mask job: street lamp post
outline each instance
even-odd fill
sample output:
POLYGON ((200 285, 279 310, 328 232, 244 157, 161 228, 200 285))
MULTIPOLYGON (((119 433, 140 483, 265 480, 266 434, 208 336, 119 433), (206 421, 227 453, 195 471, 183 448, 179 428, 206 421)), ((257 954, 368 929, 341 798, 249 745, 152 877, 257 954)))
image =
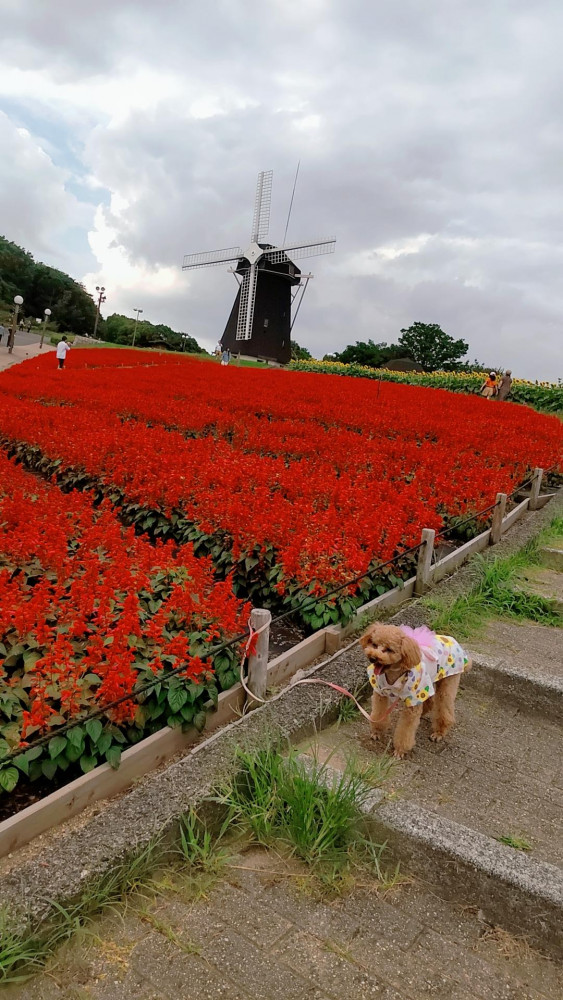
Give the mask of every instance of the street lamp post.
POLYGON ((139 318, 139 314, 143 313, 143 309, 139 309, 135 308, 133 310, 136 314, 135 324, 133 334, 132 342, 132 346, 136 345, 135 344, 135 340, 138 322, 139 318))
POLYGON ((17 319, 20 307, 23 303, 23 297, 20 295, 16 295, 13 300, 14 302, 14 311, 13 322, 8 343, 8 347, 9 353, 12 353, 14 345, 16 326, 17 328, 17 319))
POLYGON ((181 335, 182 341, 182 352, 186 351, 185 350, 186 341, 190 338, 190 335, 186 333, 182 333, 181 335))
POLYGON ((97 306, 95 323, 93 335, 94 339, 96 339, 100 313, 101 304, 106 301, 105 290, 105 286, 96 286, 96 290, 98 293, 98 299, 97 306))
POLYGON ((44 311, 44 319, 41 332, 40 349, 42 349, 46 325, 49 321, 49 318, 51 314, 51 310, 47 307, 44 311))

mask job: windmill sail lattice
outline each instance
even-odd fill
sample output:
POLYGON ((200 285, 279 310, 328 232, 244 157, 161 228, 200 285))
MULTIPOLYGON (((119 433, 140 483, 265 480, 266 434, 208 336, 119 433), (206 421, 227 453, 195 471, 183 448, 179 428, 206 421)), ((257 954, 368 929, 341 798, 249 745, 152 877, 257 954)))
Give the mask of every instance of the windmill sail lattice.
POLYGON ((269 229, 273 171, 263 171, 258 176, 250 241, 248 248, 233 247, 207 252, 185 255, 182 270, 190 270, 237 261, 235 272, 241 279, 239 292, 224 334, 222 341, 247 342, 245 352, 257 357, 271 357, 282 362, 289 360, 290 353, 289 336, 291 325, 290 315, 292 298, 291 287, 304 289, 311 275, 306 276, 305 285, 301 283, 301 272, 292 262, 297 259, 333 253, 335 248, 335 239, 331 237, 288 243, 278 246, 266 243, 269 229), (260 302, 260 309, 256 309, 257 295, 260 302))

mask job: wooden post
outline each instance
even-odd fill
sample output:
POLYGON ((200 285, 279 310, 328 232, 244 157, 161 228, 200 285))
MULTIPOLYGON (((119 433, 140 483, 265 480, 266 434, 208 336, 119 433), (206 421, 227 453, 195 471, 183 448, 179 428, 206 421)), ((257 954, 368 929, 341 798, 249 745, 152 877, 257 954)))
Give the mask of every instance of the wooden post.
POLYGON ((502 522, 506 512, 507 495, 504 493, 497 493, 496 498, 496 505, 494 509, 493 514, 489 541, 491 545, 497 544, 501 540, 502 534, 502 522))
POLYGON ((342 626, 330 626, 325 628, 325 652, 330 655, 336 652, 341 648, 342 632, 342 626))
POLYGON ((265 626, 264 630, 257 636, 255 653, 250 655, 248 661, 248 687, 257 698, 264 700, 266 696, 268 655, 269 651, 269 627, 271 620, 271 612, 264 609, 252 609, 250 618, 252 627, 257 631, 265 626))
POLYGON ((421 540, 423 544, 419 550, 414 595, 419 596, 426 592, 429 586, 432 557, 434 549, 435 534, 435 530, 424 528, 422 532, 421 540))
POLYGON ((538 499, 540 492, 543 475, 543 470, 537 467, 534 471, 534 477, 531 484, 531 488, 529 504, 529 509, 534 510, 538 509, 538 499))

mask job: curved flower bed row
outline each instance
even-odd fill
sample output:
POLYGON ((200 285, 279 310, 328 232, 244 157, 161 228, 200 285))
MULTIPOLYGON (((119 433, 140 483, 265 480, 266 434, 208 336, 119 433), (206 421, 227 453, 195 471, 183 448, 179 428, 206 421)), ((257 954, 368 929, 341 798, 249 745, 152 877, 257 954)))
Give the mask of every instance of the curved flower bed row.
POLYGON ((222 368, 183 358, 110 350, 74 350, 63 373, 48 356, 15 367, 0 377, 0 584, 0 759, 39 733, 54 733, 46 748, 22 749, 16 761, 0 767, 0 788, 12 789, 20 774, 47 777, 87 770, 101 759, 117 764, 121 747, 166 724, 203 724, 203 704, 235 681, 235 652, 224 651, 211 665, 205 654, 210 642, 243 632, 248 609, 240 599, 282 610, 299 607, 302 622, 312 629, 350 615, 356 605, 387 588, 412 568, 412 561, 376 572, 381 562, 398 557, 419 540, 421 526, 440 528, 490 505, 497 491, 511 492, 536 464, 547 468, 561 461, 563 427, 559 420, 522 408, 413 386, 352 381, 280 371, 222 368), (120 707, 58 736, 57 728, 95 706, 103 708, 117 697, 126 697, 120 707), (133 694, 147 676, 159 681, 141 705, 133 694), (370 570, 374 575, 330 597, 331 590, 370 570), (185 664, 181 677, 165 678, 177 664, 185 664))
POLYGON ((249 608, 234 597, 230 579, 215 581, 209 560, 194 557, 190 544, 179 548, 170 542, 153 545, 119 522, 108 500, 96 507, 89 492, 65 493, 24 470, 0 452, 0 790, 11 791, 21 776, 53 778, 57 772, 84 773, 104 760, 117 767, 122 749, 165 725, 204 727, 206 701, 216 701, 218 692, 235 684, 237 649, 226 649, 213 661, 206 656, 209 645, 244 632, 249 608), (101 709, 101 716, 58 736, 59 727, 94 710, 101 709), (52 738, 46 746, 25 750, 36 736, 52 732, 52 738), (138 686, 149 679, 159 682, 139 700, 135 693, 138 686), (169 678, 170 671, 185 663, 185 668, 169 678), (117 708, 111 702, 125 698, 117 708))
MULTIPOLYGON (((471 394, 477 394, 489 372, 474 373, 470 372, 451 372, 439 371, 427 373, 405 373, 355 364, 343 364, 339 362, 312 359, 305 361, 290 362, 290 368, 296 371, 356 377, 434 388, 443 388, 450 391, 471 394)), ((560 378, 557 383, 542 381, 532 381, 515 378, 512 383, 511 400, 550 413, 563 413, 563 382, 560 378)))

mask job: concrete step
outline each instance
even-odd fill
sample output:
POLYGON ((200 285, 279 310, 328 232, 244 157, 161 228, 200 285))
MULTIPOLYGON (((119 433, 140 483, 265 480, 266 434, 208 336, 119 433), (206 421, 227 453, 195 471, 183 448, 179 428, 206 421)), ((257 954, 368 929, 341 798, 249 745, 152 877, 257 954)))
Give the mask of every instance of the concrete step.
MULTIPOLYGON (((506 663, 476 654, 476 668, 465 677, 456 702, 456 724, 442 745, 431 742, 429 718, 421 721, 414 749, 408 759, 395 763, 386 793, 387 804, 381 805, 374 823, 381 825, 380 833, 395 849, 397 858, 421 874, 427 866, 437 876, 442 871, 444 890, 455 895, 456 885, 496 922, 513 931, 521 920, 521 933, 535 934, 530 914, 535 913, 539 928, 544 914, 552 913, 540 932, 545 946, 557 921, 563 920, 563 781, 560 762, 563 671, 559 657, 552 649, 555 672, 549 676, 536 661, 535 673, 507 658, 506 663)), ((302 751, 328 761, 331 767, 343 768, 346 759, 355 756, 361 761, 371 761, 386 748, 369 740, 369 724, 358 715, 350 721, 334 724, 303 744, 302 751)), ((521 637, 503 636, 504 643, 521 643, 521 637)))
POLYGON ((543 565, 548 568, 560 573, 563 573, 563 546, 545 546, 540 551, 541 560, 543 565))
POLYGON ((516 586, 519 591, 535 594, 546 599, 551 605, 555 613, 563 617, 563 573, 543 566, 534 566, 519 575, 516 586))
MULTIPOLYGON (((443 816, 424 803, 376 789, 362 806, 367 830, 376 843, 384 843, 401 862, 403 872, 410 872, 444 899, 453 901, 463 899, 466 905, 477 907, 485 921, 513 932, 558 959, 563 956, 563 939, 560 932, 563 919, 563 871, 559 866, 540 860, 504 844, 461 820, 443 816)), ((347 755, 345 748, 337 755, 333 752, 323 774, 327 785, 337 781, 347 755)), ((322 733, 318 744, 303 748, 305 758, 315 755, 322 759, 322 733)), ((463 790, 459 791, 458 802, 463 801, 463 790)))
POLYGON ((539 714, 554 721, 563 722, 563 629, 527 623, 521 624, 507 620, 496 620, 488 623, 479 636, 471 639, 470 650, 475 668, 464 677, 464 686, 491 694, 530 713, 539 714))

